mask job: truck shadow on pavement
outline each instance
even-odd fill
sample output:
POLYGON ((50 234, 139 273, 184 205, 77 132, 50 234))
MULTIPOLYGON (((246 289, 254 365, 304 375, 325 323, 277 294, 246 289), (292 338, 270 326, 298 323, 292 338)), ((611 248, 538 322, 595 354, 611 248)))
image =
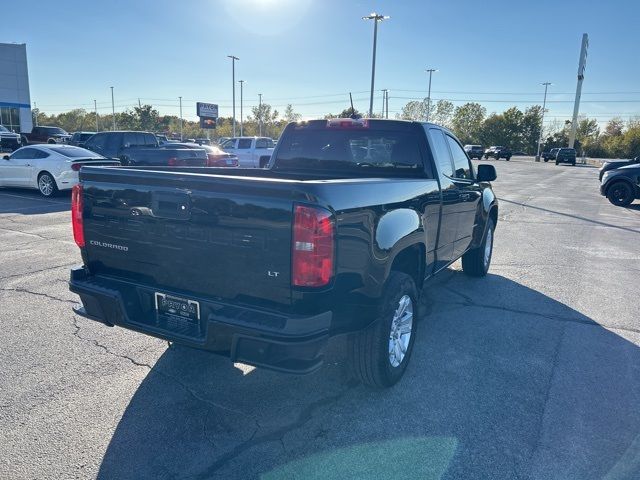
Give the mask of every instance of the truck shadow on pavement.
POLYGON ((62 191, 50 198, 45 198, 37 190, 6 188, 0 188, 0 215, 5 214, 12 214, 29 215, 60 212, 70 210, 70 201, 71 195, 70 191, 62 191))
POLYGON ((543 294, 496 274, 473 280, 452 269, 424 288, 424 309, 412 360, 402 381, 390 390, 378 391, 355 384, 348 375, 344 355, 344 338, 334 341, 325 366, 312 376, 289 376, 262 370, 234 367, 227 359, 184 348, 169 348, 155 364, 131 400, 116 429, 102 461, 98 479, 184 478, 341 479, 469 478, 640 478, 640 349, 626 338, 639 342, 640 330, 625 330, 615 334, 579 312, 543 294))

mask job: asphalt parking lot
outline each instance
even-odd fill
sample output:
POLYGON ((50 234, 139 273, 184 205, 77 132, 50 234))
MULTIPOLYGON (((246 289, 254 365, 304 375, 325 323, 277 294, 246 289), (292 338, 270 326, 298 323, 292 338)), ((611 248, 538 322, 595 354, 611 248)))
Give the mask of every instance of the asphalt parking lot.
POLYGON ((73 315, 71 308, 78 298, 67 290, 68 269, 81 260, 70 233, 69 195, 42 201, 36 192, 0 189, 0 478, 87 478, 114 479, 171 478, 309 479, 313 478, 574 479, 640 479, 640 320, 637 289, 640 270, 640 203, 624 208, 615 207, 599 194, 596 168, 534 163, 529 158, 515 157, 509 162, 495 162, 499 177, 493 186, 501 202, 492 269, 486 279, 467 278, 456 265, 425 286, 423 298, 428 313, 420 324, 412 361, 403 380, 391 390, 377 391, 353 383, 346 372, 341 341, 334 342, 325 367, 311 376, 289 376, 231 363, 227 359, 184 348, 167 348, 167 343, 119 328, 108 328, 73 315))

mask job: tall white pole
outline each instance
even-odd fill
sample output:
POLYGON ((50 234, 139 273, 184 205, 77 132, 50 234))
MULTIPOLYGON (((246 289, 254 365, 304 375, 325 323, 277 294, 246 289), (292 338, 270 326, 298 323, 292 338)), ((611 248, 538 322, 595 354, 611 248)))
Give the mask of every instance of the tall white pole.
POLYGON ((183 97, 179 96, 179 101, 180 121, 180 138, 182 142, 183 140, 183 122, 182 103, 182 98, 183 97))
POLYGON ((577 129, 579 108, 580 104, 582 85, 584 78, 584 72, 586 65, 588 42, 588 34, 584 32, 582 39, 581 51, 579 61, 576 92, 572 121, 571 130, 569 137, 569 148, 574 148, 575 140, 577 129))
POLYGON ((33 102, 35 113, 34 117, 35 123, 34 127, 35 126, 38 126, 38 115, 39 113, 37 109, 37 105, 35 101, 33 102))
POLYGON ((552 84, 549 82, 545 82, 541 84, 545 86, 545 88, 541 118, 540 131, 537 148, 537 151, 535 159, 536 162, 540 162, 540 154, 541 146, 543 135, 544 121, 544 117, 546 105, 547 92, 548 86, 552 84))
POLYGON ((385 118, 388 119, 389 117, 389 91, 387 90, 385 90, 386 104, 386 113, 385 118))
POLYGON ((374 22, 373 46, 372 65, 371 83, 370 94, 369 117, 373 117, 373 99, 374 95, 375 75, 376 54, 377 42, 377 35, 378 23, 381 21, 389 18, 388 16, 380 15, 374 12, 368 16, 362 17, 365 20, 373 20, 374 22))
POLYGON ((431 68, 426 70, 429 74, 428 90, 427 103, 426 121, 428 122, 430 117, 431 96, 431 92, 432 76, 433 72, 438 71, 435 69, 431 68))
POLYGON ((114 99, 114 88, 115 87, 111 86, 112 106, 112 121, 113 129, 115 132, 116 128, 115 110, 114 99))
POLYGON ((240 86, 240 136, 243 136, 243 86, 244 80, 239 80, 240 86))
POLYGON ((98 120, 97 105, 96 99, 94 99, 94 108, 95 120, 96 132, 100 131, 99 130, 98 120))
POLYGON ((232 55, 227 55, 232 61, 232 89, 233 101, 232 99, 233 106, 232 131, 232 136, 235 137, 236 135, 236 130, 235 107, 235 61, 240 59, 232 55))
POLYGON ((262 121, 263 123, 262 116, 263 116, 262 111, 262 95, 260 92, 259 97, 259 136, 262 136, 262 121))

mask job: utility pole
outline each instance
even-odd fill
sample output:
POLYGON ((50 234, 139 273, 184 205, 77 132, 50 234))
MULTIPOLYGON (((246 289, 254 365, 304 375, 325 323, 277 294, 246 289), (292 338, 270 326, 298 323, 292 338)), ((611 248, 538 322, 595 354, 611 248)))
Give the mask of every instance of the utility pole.
POLYGON ((262 109, 262 95, 260 92, 259 97, 259 136, 262 136, 262 121, 263 123, 262 116, 263 116, 262 109))
POLYGON ((240 86, 240 132, 240 136, 243 136, 243 86, 244 80, 239 80, 240 86))
POLYGON ((581 95, 582 85, 584 78, 584 72, 586 65, 588 43, 588 34, 584 32, 582 39, 581 51, 579 59, 579 63, 576 92, 572 121, 571 130, 569 137, 569 148, 574 148, 576 134, 578 123, 578 117, 581 95))
POLYGON ((427 105, 426 121, 428 122, 430 116, 431 96, 432 73, 439 71, 436 69, 430 68, 426 70, 429 74, 428 90, 427 105))
POLYGON ((94 108, 95 120, 96 132, 99 132, 98 118, 97 107, 97 103, 95 98, 94 101, 94 108))
POLYGON ((386 102, 385 100, 386 106, 386 113, 385 118, 388 119, 389 117, 389 91, 387 90, 385 90, 386 102))
POLYGON ((231 55, 226 56, 232 60, 232 82, 233 88, 232 86, 233 101, 232 99, 233 105, 233 113, 232 126, 233 124, 232 131, 232 136, 235 137, 236 135, 236 130, 235 107, 235 61, 240 59, 238 57, 231 55))
POLYGON ((381 118, 384 118, 385 110, 386 94, 387 90, 386 89, 382 89, 383 96, 382 101, 382 105, 381 118))
POLYGON ((183 97, 179 96, 179 102, 180 122, 180 138, 182 142, 183 140, 183 123, 182 104, 182 98, 183 97))
POLYGON ((547 92, 548 86, 553 84, 549 82, 545 82, 541 84, 545 86, 543 105, 541 118, 540 133, 538 141, 537 152, 535 159, 536 162, 540 162, 540 153, 543 134, 544 117, 546 105, 547 92))
POLYGON ((114 88, 115 87, 111 86, 112 106, 112 117, 113 131, 117 130, 116 129, 115 109, 114 102, 114 88))
POLYGON ((373 47, 372 64, 371 85, 370 94, 369 117, 373 117, 373 99, 374 95, 375 73, 376 54, 377 40, 377 31, 379 22, 390 18, 390 17, 381 15, 374 12, 369 15, 361 18, 364 20, 374 20, 374 26, 373 47))

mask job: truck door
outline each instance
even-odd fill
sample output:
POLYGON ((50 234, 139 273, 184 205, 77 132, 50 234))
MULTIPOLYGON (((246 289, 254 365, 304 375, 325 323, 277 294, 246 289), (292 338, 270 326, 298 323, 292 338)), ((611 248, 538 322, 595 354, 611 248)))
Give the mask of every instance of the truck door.
POLYGON ((239 138, 237 142, 237 148, 234 153, 238 156, 240 167, 249 168, 254 168, 253 159, 253 152, 252 145, 254 139, 250 138, 239 138))
POLYGON ((435 262, 435 271, 442 269, 454 260, 454 248, 457 231, 459 195, 457 184, 452 180, 453 174, 453 164, 447 142, 441 130, 437 128, 429 128, 429 140, 434 157, 442 192, 442 201, 441 216, 435 262))
POLYGON ((469 247, 471 243, 476 225, 478 207, 482 194, 482 190, 474 178, 473 171, 470 161, 460 144, 451 136, 445 133, 445 136, 452 155, 454 167, 452 180, 457 187, 459 198, 457 213, 458 220, 456 238, 454 248, 454 258, 461 257, 469 247))

